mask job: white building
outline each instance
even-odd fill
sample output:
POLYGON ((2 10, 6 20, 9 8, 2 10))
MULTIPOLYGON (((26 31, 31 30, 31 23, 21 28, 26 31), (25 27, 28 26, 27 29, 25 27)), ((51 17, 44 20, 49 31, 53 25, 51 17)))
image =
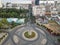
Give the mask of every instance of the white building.
MULTIPOLYGON (((50 11, 53 12, 52 7, 54 10, 55 6, 54 8, 55 4, 55 1, 39 1, 39 5, 35 6, 37 5, 33 5, 33 15, 35 16, 39 16, 37 15, 42 16, 46 13, 47 15, 46 11, 50 11)), ((55 10, 55 12, 56 12, 56 11, 55 10)))
POLYGON ((3 7, 6 8, 15 8, 20 9, 18 8, 24 9, 28 9, 29 4, 32 4, 32 2, 28 0, 29 1, 25 0, 26 1, 20 1, 22 2, 18 1, 6 2, 5 6, 3 7), (8 3, 8 4, 7 5, 7 3, 8 3))
POLYGON ((0 8, 2 8, 2 1, 0 0, 0 8))
POLYGON ((7 5, 3 8, 11 8, 22 9, 28 9, 29 4, 25 4, 15 3, 11 3, 7 5))
POLYGON ((38 16, 43 16, 45 12, 45 7, 42 5, 38 5, 40 6, 33 6, 33 15, 35 16, 40 15, 38 16))

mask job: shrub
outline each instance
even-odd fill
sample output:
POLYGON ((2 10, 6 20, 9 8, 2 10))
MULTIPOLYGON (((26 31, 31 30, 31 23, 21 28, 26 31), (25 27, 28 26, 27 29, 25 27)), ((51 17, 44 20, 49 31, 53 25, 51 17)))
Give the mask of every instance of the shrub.
POLYGON ((7 24, 8 26, 8 22, 6 18, 2 18, 1 22, 4 24, 7 24))
POLYGON ((0 22, 0 28, 1 28, 3 24, 0 22))
POLYGON ((60 39, 56 39, 58 40, 59 43, 60 41, 60 39))

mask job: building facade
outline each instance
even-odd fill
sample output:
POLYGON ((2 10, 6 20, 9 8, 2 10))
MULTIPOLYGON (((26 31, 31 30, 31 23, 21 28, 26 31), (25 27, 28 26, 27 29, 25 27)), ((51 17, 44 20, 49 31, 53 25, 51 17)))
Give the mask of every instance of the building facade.
POLYGON ((29 1, 25 0, 25 1, 18 2, 20 1, 15 2, 13 1, 14 2, 9 2, 3 3, 4 7, 2 8, 11 8, 22 9, 28 9, 29 4, 32 4, 32 2, 28 0, 29 1))
POLYGON ((42 1, 40 0, 39 3, 39 5, 34 5, 32 6, 33 8, 32 12, 33 10, 33 15, 36 16, 49 15, 54 14, 52 13, 57 14, 58 13, 57 6, 56 7, 57 3, 56 1, 49 0, 51 1, 42 1))
POLYGON ((11 8, 22 9, 28 9, 29 4, 25 4, 13 3, 7 3, 9 4, 5 4, 3 8, 11 8))
POLYGON ((0 8, 2 8, 2 1, 0 0, 0 8))

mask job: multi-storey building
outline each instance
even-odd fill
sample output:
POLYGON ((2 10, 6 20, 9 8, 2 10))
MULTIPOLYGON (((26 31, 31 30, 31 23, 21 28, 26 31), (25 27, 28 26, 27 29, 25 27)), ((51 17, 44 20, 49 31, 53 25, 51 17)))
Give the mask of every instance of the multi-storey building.
POLYGON ((0 8, 2 8, 2 1, 0 0, 0 8))
POLYGON ((32 2, 28 0, 28 1, 16 2, 7 2, 4 6, 3 8, 11 8, 22 9, 28 9, 29 4, 32 4, 32 2))
POLYGON ((45 7, 42 5, 36 6, 38 5, 34 6, 33 7, 33 15, 36 16, 43 16, 45 12, 45 7))
MULTIPOLYGON (((3 8, 15 8, 20 9, 18 8, 23 9, 28 9, 29 8, 29 4, 33 5, 32 6, 32 12, 34 16, 38 16, 49 15, 60 13, 60 2, 57 0, 25 0, 21 2, 14 2, 14 1, 12 2, 8 2, 5 4, 3 8)), ((1 2, 1 1, 0 0, 0 2, 1 2)))
POLYGON ((52 15, 50 14, 54 12, 53 11, 57 12, 56 13, 58 12, 56 11, 57 10, 56 8, 55 5, 56 5, 55 2, 56 1, 39 1, 39 5, 33 5, 33 15, 35 16, 40 15, 40 16, 45 14, 46 15, 52 15), (56 10, 55 9, 54 11, 55 8, 56 10))

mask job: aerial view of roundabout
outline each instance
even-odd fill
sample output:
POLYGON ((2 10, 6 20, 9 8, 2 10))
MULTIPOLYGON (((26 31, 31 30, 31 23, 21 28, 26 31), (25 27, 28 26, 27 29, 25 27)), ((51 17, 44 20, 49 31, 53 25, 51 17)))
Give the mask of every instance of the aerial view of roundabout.
POLYGON ((3 41, 2 45, 54 45, 54 42, 51 37, 50 38, 48 34, 48 37, 46 34, 42 29, 38 28, 36 24, 26 24, 28 25, 25 24, 23 25, 21 25, 17 27, 11 31, 7 31, 8 35, 8 36, 4 42, 3 41))

